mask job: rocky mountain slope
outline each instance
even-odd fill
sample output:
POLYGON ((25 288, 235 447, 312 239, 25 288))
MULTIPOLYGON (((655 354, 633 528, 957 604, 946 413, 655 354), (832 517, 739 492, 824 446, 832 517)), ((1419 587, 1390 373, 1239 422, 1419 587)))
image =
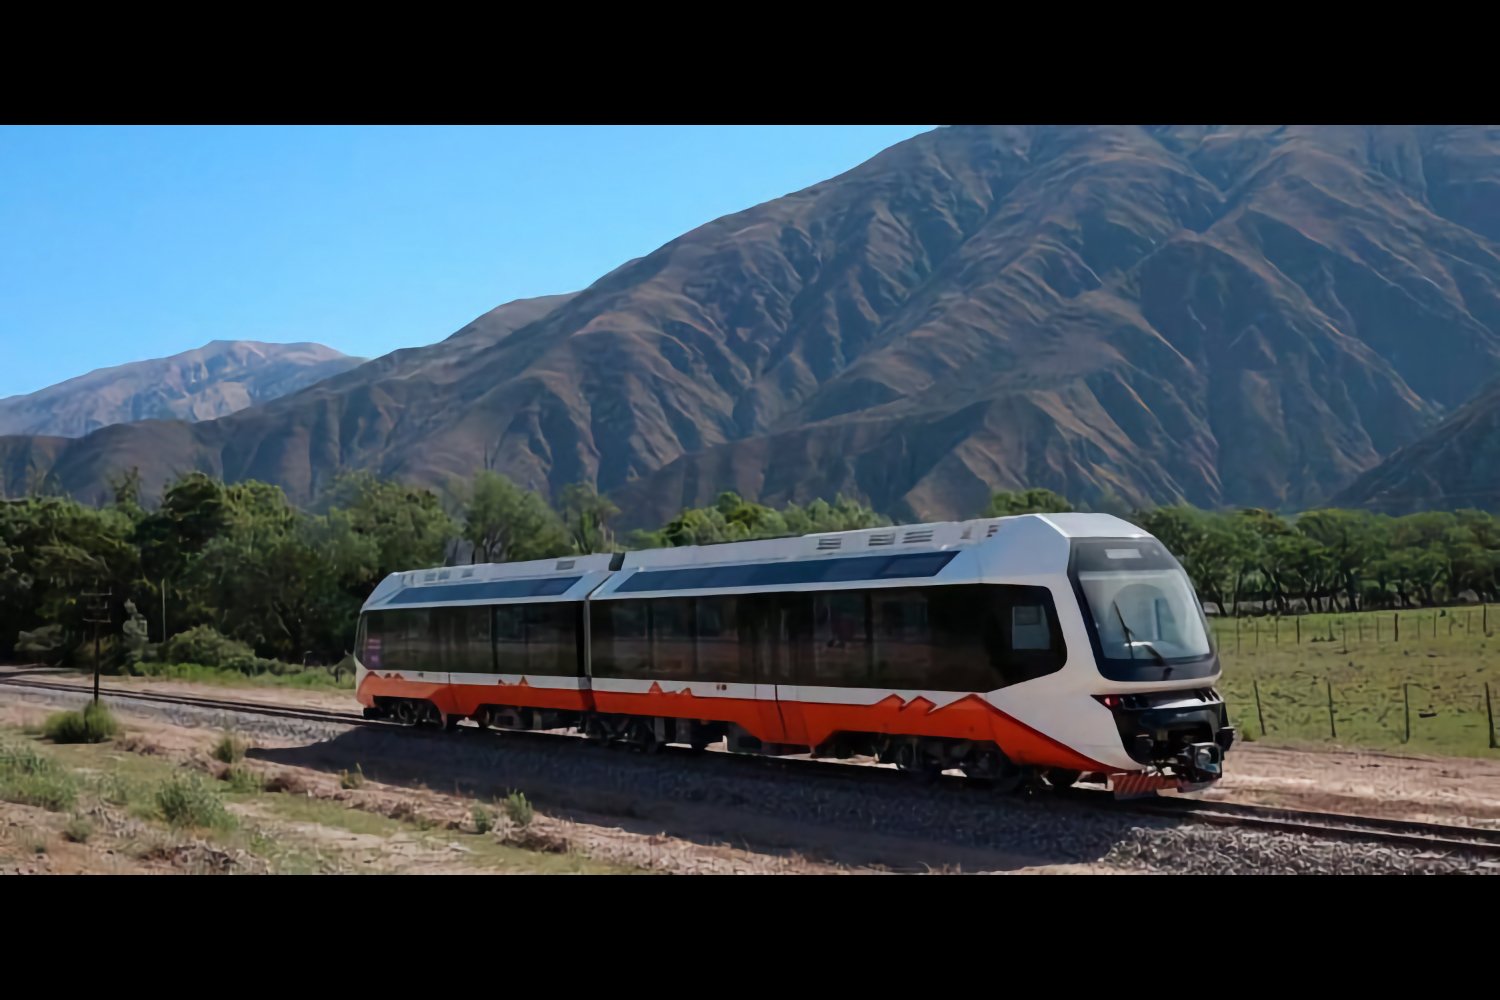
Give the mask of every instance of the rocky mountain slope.
POLYGON ((362 468, 434 484, 487 465, 539 490, 587 479, 614 495, 635 522, 651 522, 729 487, 768 503, 847 491, 898 517, 970 515, 994 487, 1046 486, 1076 497, 1301 507, 1326 499, 1466 401, 1500 372, 1500 130, 1438 127, 1026 127, 944 127, 895 146, 843 175, 698 228, 567 297, 507 305, 434 347, 402 351, 294 394, 215 421, 113 426, 74 443, 0 442, 5 486, 40 462, 76 493, 98 491, 112 468, 139 464, 149 485, 185 468, 274 480, 304 500, 344 468, 362 468))

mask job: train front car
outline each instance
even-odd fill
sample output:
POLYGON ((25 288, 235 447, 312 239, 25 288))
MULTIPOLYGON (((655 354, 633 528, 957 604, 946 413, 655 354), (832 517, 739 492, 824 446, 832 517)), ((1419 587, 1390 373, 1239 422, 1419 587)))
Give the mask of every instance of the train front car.
POLYGON ((1067 682, 1084 686, 1098 707, 1079 712, 1078 719, 1091 731, 1079 748, 1116 769, 1106 774, 1118 795, 1143 794, 1162 787, 1196 791, 1218 780, 1235 734, 1216 686, 1222 670, 1201 605, 1190 580, 1178 561, 1158 540, 1131 525, 1107 515, 1046 515, 1043 519, 1068 539, 1067 576, 1072 598, 1064 627, 1069 634, 1070 664, 1078 665, 1067 682))

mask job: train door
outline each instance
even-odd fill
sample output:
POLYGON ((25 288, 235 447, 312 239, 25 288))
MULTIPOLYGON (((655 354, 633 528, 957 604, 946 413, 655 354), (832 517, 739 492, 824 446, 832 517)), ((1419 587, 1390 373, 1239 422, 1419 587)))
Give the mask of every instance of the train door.
POLYGON ((744 674, 753 677, 762 730, 759 737, 768 742, 798 745, 805 744, 805 729, 797 703, 796 680, 810 625, 810 605, 804 595, 757 595, 740 598, 741 644, 744 674))

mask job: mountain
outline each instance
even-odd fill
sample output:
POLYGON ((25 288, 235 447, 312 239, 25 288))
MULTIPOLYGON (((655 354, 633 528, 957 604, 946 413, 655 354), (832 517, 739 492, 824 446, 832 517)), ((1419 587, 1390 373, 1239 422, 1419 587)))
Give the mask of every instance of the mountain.
POLYGON ((361 364, 363 359, 349 357, 324 346, 309 343, 271 344, 248 341, 214 341, 199 349, 164 358, 100 369, 30 394, 0 399, 0 435, 81 437, 104 426, 148 419, 206 420, 224 416, 258 403, 295 391, 361 364))
POLYGON ((1340 506, 1365 507, 1383 513, 1398 515, 1426 509, 1500 509, 1500 382, 1496 382, 1418 440, 1402 448, 1338 493, 1331 502, 1340 506))
POLYGON ((434 347, 402 351, 299 392, 212 422, 116 426, 64 445, 0 442, 0 471, 9 490, 41 463, 75 494, 97 496, 111 471, 137 463, 149 485, 187 468, 276 481, 305 501, 342 469, 359 468, 433 484, 491 466, 538 490, 587 479, 616 498, 632 523, 650 523, 727 488, 772 503, 846 491, 900 518, 971 515, 995 487, 1045 486, 1078 498, 1302 507, 1325 499, 1469 399, 1500 371, 1500 129, 1446 127, 1025 127, 943 127, 895 146, 842 175, 698 228, 568 296, 502 322, 493 313, 434 347))

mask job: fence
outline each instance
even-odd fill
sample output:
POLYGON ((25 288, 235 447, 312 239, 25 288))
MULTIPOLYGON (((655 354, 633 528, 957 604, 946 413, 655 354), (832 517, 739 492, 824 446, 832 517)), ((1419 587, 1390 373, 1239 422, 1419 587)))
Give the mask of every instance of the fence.
POLYGON ((1374 748, 1409 748, 1454 755, 1483 755, 1500 748, 1494 717, 1500 697, 1500 641, 1490 631, 1491 623, 1500 630, 1500 615, 1482 607, 1322 614, 1280 618, 1219 619, 1213 623, 1224 668, 1223 690, 1236 726, 1246 737, 1294 741, 1330 741, 1374 748))

